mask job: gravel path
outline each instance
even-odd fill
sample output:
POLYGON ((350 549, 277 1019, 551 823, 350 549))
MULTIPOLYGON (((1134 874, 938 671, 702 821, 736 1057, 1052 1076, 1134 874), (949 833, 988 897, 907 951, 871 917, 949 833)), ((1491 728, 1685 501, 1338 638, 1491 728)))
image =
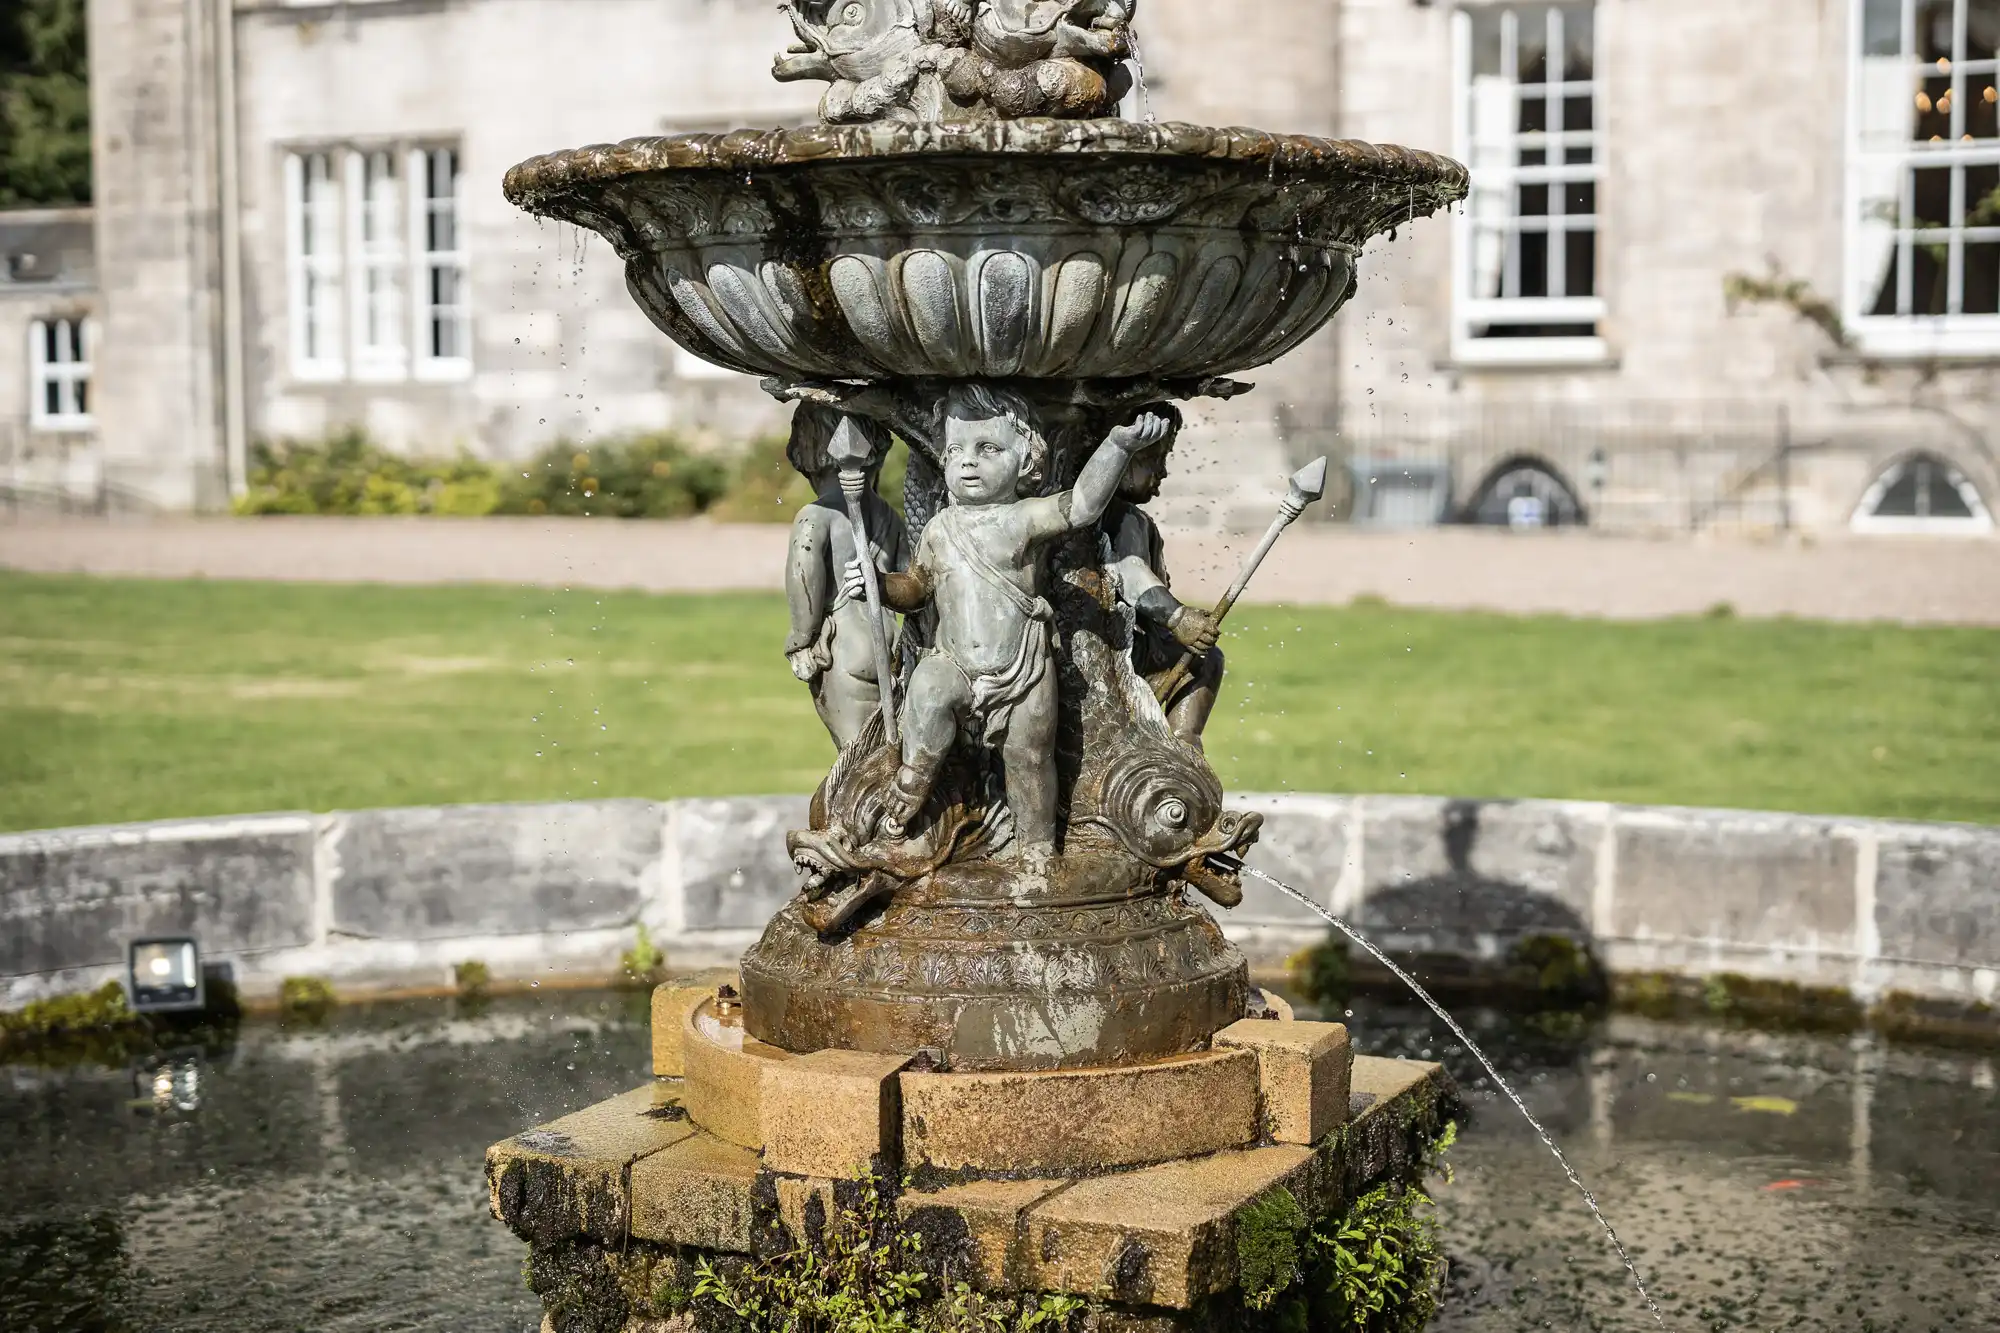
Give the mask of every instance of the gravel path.
MULTIPOLYGON (((1409 533, 1366 532, 1332 526, 1300 529, 1286 537, 1252 587, 1249 601, 1339 604, 1364 594, 1412 606, 1641 619, 1699 613, 1726 602, 1744 616, 2000 625, 2000 541, 1843 539, 1775 544, 1728 540, 1672 540, 1440 529, 1409 533)), ((781 586, 786 526, 526 519, 447 520, 298 518, 98 520, 0 519, 0 569, 146 577, 437 584, 464 582, 678 591, 774 590, 781 586)), ((1214 596, 1227 584, 1252 537, 1169 534, 1169 549, 1182 595, 1214 596)))

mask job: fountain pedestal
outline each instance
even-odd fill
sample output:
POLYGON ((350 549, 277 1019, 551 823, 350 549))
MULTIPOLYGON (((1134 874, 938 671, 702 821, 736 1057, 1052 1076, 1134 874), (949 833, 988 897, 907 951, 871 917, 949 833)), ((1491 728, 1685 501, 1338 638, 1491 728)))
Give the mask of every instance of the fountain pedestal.
POLYGON ((1351 1056, 1344 1027, 1273 1016, 1230 1024, 1208 1053, 1110 1069, 949 1075, 912 1068, 907 1058, 841 1050, 798 1055, 758 1042, 712 988, 662 987, 654 1001, 656 1080, 623 1096, 495 1145, 486 1156, 492 1211, 535 1247, 529 1271, 557 1333, 655 1333, 702 1326, 718 1312, 695 1293, 701 1264, 754 1292, 762 1275, 793 1280, 802 1253, 847 1253, 844 1230, 871 1235, 898 1273, 935 1292, 962 1287, 998 1308, 1035 1309, 1069 1298, 1097 1332, 1275 1328, 1281 1301, 1246 1309, 1272 1281, 1265 1248, 1297 1242, 1304 1221, 1334 1216, 1371 1189, 1420 1185, 1430 1148, 1456 1111, 1454 1091, 1438 1065, 1351 1056))

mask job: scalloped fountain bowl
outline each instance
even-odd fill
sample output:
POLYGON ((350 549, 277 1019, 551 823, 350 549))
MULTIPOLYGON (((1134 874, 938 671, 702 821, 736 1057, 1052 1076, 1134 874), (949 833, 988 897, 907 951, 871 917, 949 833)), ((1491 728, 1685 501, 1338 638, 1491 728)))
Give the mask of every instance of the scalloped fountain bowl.
POLYGON ((1317 331, 1355 291, 1357 257, 1368 239, 1464 198, 1467 174, 1455 161, 1421 151, 1246 130, 1117 121, 1016 120, 957 124, 899 124, 640 139, 535 157, 507 173, 506 197, 532 213, 581 225, 608 238, 626 262, 630 290, 655 323, 688 351, 728 368, 792 381, 908 378, 1167 379, 1224 375, 1271 362, 1317 331))

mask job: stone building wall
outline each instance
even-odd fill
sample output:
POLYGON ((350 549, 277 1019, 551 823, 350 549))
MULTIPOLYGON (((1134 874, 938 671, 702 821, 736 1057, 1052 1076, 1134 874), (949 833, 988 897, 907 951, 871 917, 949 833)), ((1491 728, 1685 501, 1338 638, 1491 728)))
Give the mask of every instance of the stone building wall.
POLYGON ((0 507, 42 507, 95 499, 99 489, 95 431, 36 428, 32 400, 41 387, 33 377, 31 340, 37 321, 92 319, 95 313, 95 281, 91 246, 92 213, 88 208, 15 209, 0 214, 0 363, 13 369, 0 376, 0 507))
MULTIPOLYGON (((103 473, 171 507, 217 503, 223 492, 217 41, 231 14, 236 52, 247 435, 310 437, 351 422, 402 449, 518 458, 555 439, 670 426, 729 441, 777 426, 784 414, 746 381, 691 364, 651 328, 625 295, 620 266, 601 241, 521 216, 499 196, 504 168, 538 151, 636 134, 800 123, 810 118, 818 86, 774 84, 767 68, 788 34, 762 0, 91 0, 102 288, 103 473), (446 382, 307 382, 291 366, 284 162, 289 149, 452 143, 461 150, 474 344, 471 375, 446 382)), ((1843 0, 1691 1, 1666 8, 1605 0, 1597 6, 1604 161, 1599 268, 1606 360, 1568 368, 1468 364, 1453 345, 1453 218, 1423 220, 1371 248, 1355 304, 1286 361, 1250 375, 1260 392, 1230 404, 1197 406, 1164 507, 1170 524, 1259 526, 1281 473, 1314 454, 1430 458, 1464 502, 1498 463, 1520 453, 1545 459, 1609 526, 1685 528, 1723 522, 1838 528, 1886 463, 1917 447, 1942 454, 2000 504, 2000 456, 1993 443, 1996 358, 1938 364, 1863 360, 1785 309, 1727 307, 1723 278, 1776 265, 1831 298, 1841 290, 1849 6, 1843 0)), ((1140 19, 1147 92, 1127 114, 1323 133, 1455 151, 1453 5, 1410 0, 1268 1, 1228 11, 1194 0, 1148 0, 1140 19)))

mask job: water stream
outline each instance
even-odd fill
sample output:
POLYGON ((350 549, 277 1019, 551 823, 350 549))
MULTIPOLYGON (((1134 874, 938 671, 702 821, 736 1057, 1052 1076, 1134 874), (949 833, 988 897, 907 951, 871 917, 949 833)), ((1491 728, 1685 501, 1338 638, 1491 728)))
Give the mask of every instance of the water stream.
POLYGON ((1494 1081, 1496 1087, 1510 1100, 1552 1155, 1572 1185, 1579 1192, 1630 1275, 1633 1285, 1662 1329, 1666 1327, 1664 1315, 1648 1290, 1636 1265, 1595 1198, 1549 1132, 1529 1110, 1522 1098, 1455 1018, 1427 993, 1418 981, 1348 923, 1303 892, 1247 864, 1241 869, 1313 910, 1389 970, 1446 1025, 1494 1081))
POLYGON ((1134 91, 1137 101, 1138 118, 1144 123, 1153 124, 1157 120, 1151 108, 1142 49, 1138 34, 1135 27, 1128 34, 1134 78, 1134 91))

